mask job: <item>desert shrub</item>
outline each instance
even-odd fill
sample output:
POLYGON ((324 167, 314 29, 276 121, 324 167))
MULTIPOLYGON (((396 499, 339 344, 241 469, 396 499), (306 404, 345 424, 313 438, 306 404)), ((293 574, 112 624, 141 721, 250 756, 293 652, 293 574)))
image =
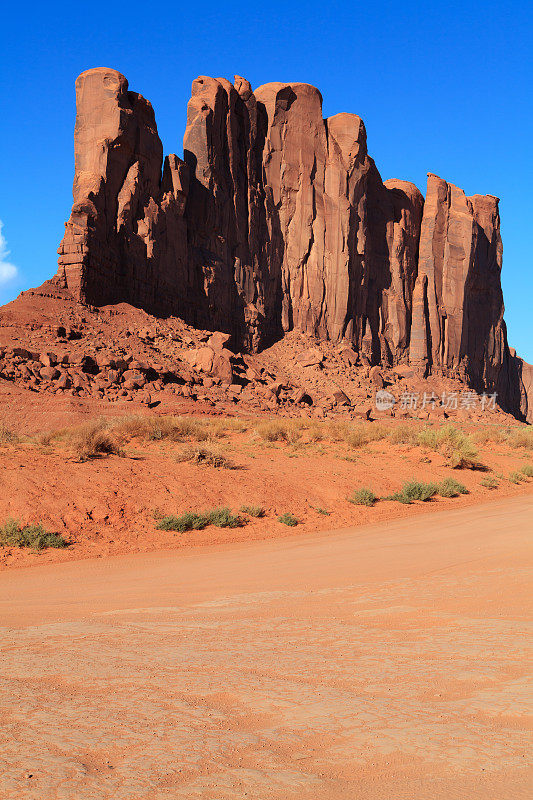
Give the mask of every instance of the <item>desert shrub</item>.
POLYGON ((223 507, 207 512, 209 524, 224 528, 227 527, 232 528, 241 527, 246 524, 246 520, 238 515, 232 514, 230 510, 226 507, 223 507))
POLYGON ((514 484, 517 484, 525 480, 525 477, 521 471, 517 470, 509 473, 508 478, 509 481, 514 484))
POLYGON ((174 515, 164 516, 155 527, 160 530, 183 532, 203 529, 210 525, 233 528, 240 527, 246 524, 246 520, 239 516, 232 514, 228 508, 225 507, 203 512, 186 512, 178 516, 174 515))
POLYGON ((315 510, 320 514, 329 516, 331 512, 326 509, 318 507, 315 510))
POLYGON ((50 448, 54 441, 56 437, 54 432, 48 431, 49 432, 44 432, 37 435, 36 440, 38 446, 45 448, 50 448))
POLYGON ((0 445, 10 444, 14 444, 20 442, 20 437, 9 428, 5 423, 0 423, 0 445))
POLYGON ((523 466, 520 471, 521 471, 524 476, 529 477, 533 477, 533 465, 528 465, 523 466))
POLYGON ((378 499, 376 495, 369 489, 364 487, 357 490, 348 498, 351 503, 368 506, 373 506, 378 499))
POLYGON ((402 489, 386 498, 400 502, 405 504, 409 504, 416 500, 425 502, 428 501, 438 493, 438 485, 431 483, 426 483, 418 481, 409 481, 404 484, 402 489))
POLYGON ((453 477, 448 477, 441 482, 438 487, 438 494, 443 497, 449 498, 458 496, 461 494, 468 494, 468 489, 453 477))
POLYGON ((292 527, 298 525, 298 520, 293 514, 286 512, 278 517, 278 521, 283 524, 292 527))
POLYGON ((107 428, 103 422, 97 422, 90 425, 83 426, 76 431, 74 435, 74 450, 80 461, 86 461, 90 459, 112 454, 123 456, 124 454, 116 438, 107 428))
POLYGON ((40 523, 36 524, 22 525, 16 520, 12 519, 8 519, 4 525, 0 528, 0 545, 8 547, 18 547, 22 548, 27 547, 38 550, 49 548, 64 548, 68 546, 68 542, 60 535, 56 533, 47 532, 40 523))
POLYGON ((244 505, 240 507, 240 512, 252 517, 256 518, 260 518, 265 516, 265 510, 260 506, 256 506, 244 505))
POLYGON ((507 443, 514 448, 518 448, 533 449, 533 427, 529 426, 525 426, 521 428, 515 428, 511 430, 507 438, 507 443))
POLYGON ((499 484, 499 481, 495 478, 491 476, 485 476, 481 481, 481 485, 489 489, 494 489, 498 488, 499 484))
POLYGON ((175 456, 177 462, 191 462, 196 464, 218 468, 235 469, 235 464, 229 459, 225 457, 222 453, 207 446, 191 445, 175 456))
POLYGON ((157 523, 156 528, 160 530, 169 531, 186 532, 186 531, 203 529, 208 526, 209 521, 206 515, 202 513, 186 512, 180 515, 171 515, 162 517, 157 523))
POLYGON ((480 468, 477 451, 470 437, 458 428, 451 424, 435 428, 424 428, 418 435, 418 444, 433 450, 442 452, 446 457, 450 466, 456 469, 464 468, 475 469, 480 468))

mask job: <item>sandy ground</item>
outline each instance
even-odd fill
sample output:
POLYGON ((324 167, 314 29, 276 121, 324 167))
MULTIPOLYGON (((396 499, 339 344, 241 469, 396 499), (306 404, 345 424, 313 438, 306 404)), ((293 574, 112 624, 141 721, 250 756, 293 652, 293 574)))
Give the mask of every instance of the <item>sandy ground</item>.
POLYGON ((533 782, 527 759, 531 727, 526 628, 533 525, 533 498, 523 496, 350 530, 267 541, 255 541, 21 568, 0 574, 0 616, 2 645, 0 797, 45 800, 152 800, 185 799, 324 800, 496 800, 531 797, 533 782))

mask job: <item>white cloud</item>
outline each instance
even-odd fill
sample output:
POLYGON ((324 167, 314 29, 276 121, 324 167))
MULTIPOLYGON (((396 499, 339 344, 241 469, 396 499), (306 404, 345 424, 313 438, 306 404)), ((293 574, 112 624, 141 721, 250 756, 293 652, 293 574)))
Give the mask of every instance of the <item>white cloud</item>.
POLYGON ((17 267, 7 260, 10 252, 7 248, 7 243, 2 233, 3 223, 0 219, 0 286, 12 280, 17 277, 18 273, 17 267))

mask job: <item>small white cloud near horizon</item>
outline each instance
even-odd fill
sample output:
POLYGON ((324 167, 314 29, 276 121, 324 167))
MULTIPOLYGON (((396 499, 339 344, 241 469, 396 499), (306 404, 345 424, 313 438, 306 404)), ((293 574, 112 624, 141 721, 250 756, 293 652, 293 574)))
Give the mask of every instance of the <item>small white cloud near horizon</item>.
POLYGON ((17 277, 18 273, 17 267, 8 260, 10 252, 7 248, 7 243, 2 231, 3 223, 0 219, 0 287, 17 277))

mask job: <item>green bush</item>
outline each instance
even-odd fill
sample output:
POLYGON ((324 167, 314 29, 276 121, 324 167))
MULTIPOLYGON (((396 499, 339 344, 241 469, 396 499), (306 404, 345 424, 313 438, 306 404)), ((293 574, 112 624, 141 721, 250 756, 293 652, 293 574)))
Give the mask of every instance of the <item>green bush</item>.
POLYGON ((243 526, 246 522, 242 517, 232 514, 229 509, 224 507, 204 512, 186 512, 180 516, 172 515, 166 516, 161 519, 155 527, 160 530, 183 532, 203 529, 210 525, 234 528, 243 526))
POLYGON ((283 524, 292 527, 298 525, 298 520, 295 516, 290 513, 285 513, 278 517, 278 521, 283 524))
POLYGON ((227 527, 232 528, 241 527, 246 524, 246 520, 240 516, 232 514, 226 506, 222 508, 218 508, 208 512, 207 513, 209 524, 216 526, 225 528, 227 527))
POLYGON ((521 471, 516 470, 516 471, 509 473, 508 479, 511 483, 518 484, 523 481, 525 480, 525 476, 523 475, 521 471))
POLYGON ((208 526, 209 520, 205 514, 191 512, 187 512, 178 516, 172 515, 162 517, 156 526, 158 530, 184 532, 192 530, 201 530, 208 526))
POLYGON ((378 499, 376 495, 369 489, 364 487, 355 491, 350 498, 348 498, 351 503, 358 504, 368 506, 373 506, 378 499))
POLYGON ((443 480, 438 487, 438 494, 443 497, 449 498, 458 496, 461 494, 467 494, 468 490, 465 486, 452 477, 443 480))
POLYGON ((435 484, 416 481, 409 481, 404 484, 401 490, 391 495, 388 499, 395 500, 405 504, 409 504, 417 500, 425 502, 428 501, 438 493, 439 487, 435 484))
POLYGON ((523 475, 527 477, 533 477, 533 465, 524 465, 520 470, 523 475))
POLYGON ((48 548, 64 548, 68 546, 68 543, 60 534, 47 532, 41 524, 32 524, 21 526, 19 522, 13 519, 8 519, 4 525, 0 529, 0 545, 7 547, 29 547, 38 550, 42 550, 48 548))
POLYGON ((481 481, 481 485, 489 489, 494 489, 498 488, 499 484, 499 481, 495 478, 491 476, 486 476, 488 477, 484 477, 481 481))

